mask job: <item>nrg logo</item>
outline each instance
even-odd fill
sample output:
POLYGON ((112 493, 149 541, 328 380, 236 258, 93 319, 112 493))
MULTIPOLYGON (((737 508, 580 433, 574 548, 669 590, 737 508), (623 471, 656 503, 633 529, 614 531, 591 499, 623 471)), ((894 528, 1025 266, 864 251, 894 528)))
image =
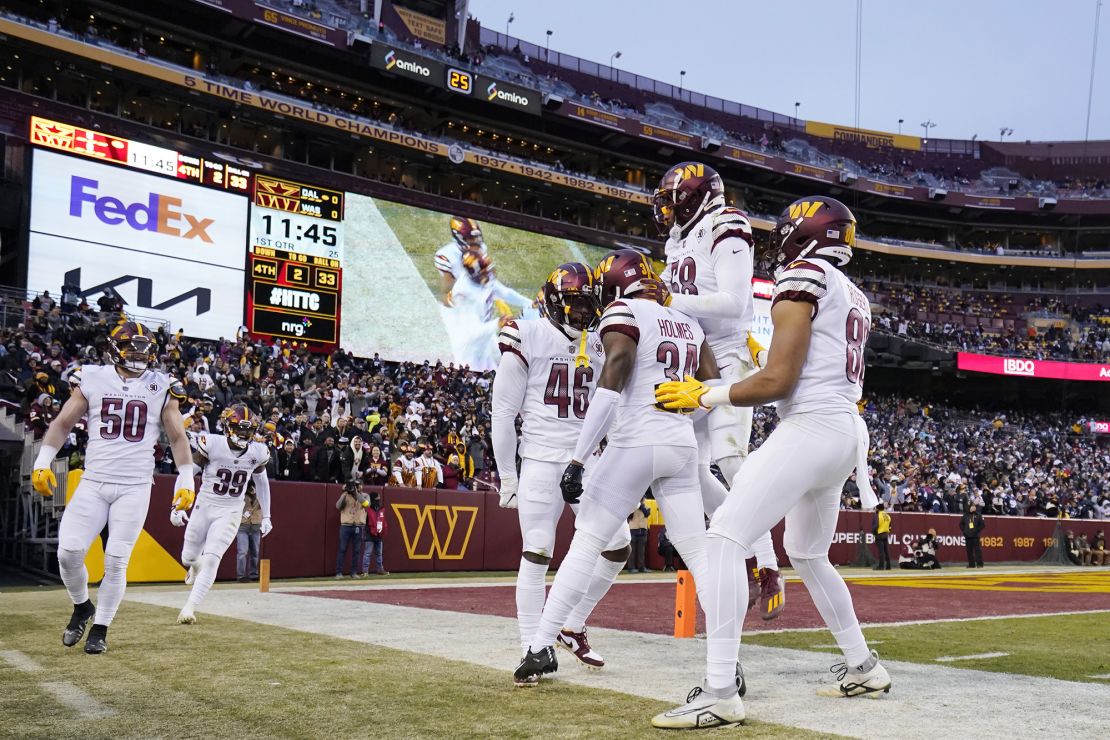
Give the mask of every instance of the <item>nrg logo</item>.
POLYGON ((97 180, 74 175, 71 179, 69 214, 77 218, 84 218, 86 204, 98 220, 107 225, 119 225, 125 223, 135 231, 148 231, 185 239, 197 239, 208 244, 214 243, 207 231, 215 221, 210 218, 204 218, 182 211, 182 199, 158 193, 150 193, 147 201, 125 204, 118 198, 98 194, 99 184, 97 180))

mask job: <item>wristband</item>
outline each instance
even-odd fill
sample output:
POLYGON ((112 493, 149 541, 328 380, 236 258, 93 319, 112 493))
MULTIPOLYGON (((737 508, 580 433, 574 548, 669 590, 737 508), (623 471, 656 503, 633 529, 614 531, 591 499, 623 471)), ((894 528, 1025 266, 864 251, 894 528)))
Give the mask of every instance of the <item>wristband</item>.
POLYGON ((46 468, 50 468, 53 460, 56 458, 59 448, 43 443, 33 465, 34 469, 46 468))
POLYGON ((706 408, 713 408, 719 406, 731 405, 730 394, 731 385, 727 384, 723 384, 709 388, 699 399, 699 403, 706 408))

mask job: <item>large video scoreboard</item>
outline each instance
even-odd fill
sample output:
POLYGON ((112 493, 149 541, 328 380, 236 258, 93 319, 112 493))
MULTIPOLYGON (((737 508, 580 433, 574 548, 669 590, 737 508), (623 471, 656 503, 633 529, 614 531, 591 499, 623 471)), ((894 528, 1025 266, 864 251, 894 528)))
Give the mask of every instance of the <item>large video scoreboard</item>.
POLYGON ((93 302, 106 290, 118 292, 133 315, 163 320, 193 336, 212 338, 231 336, 244 323, 250 333, 263 337, 298 340, 330 350, 340 339, 340 296, 342 281, 344 193, 286 179, 219 159, 198 156, 36 116, 30 119, 30 141, 35 147, 32 195, 33 228, 28 257, 28 287, 60 291, 62 284, 74 285, 82 296, 93 302))
POLYGON ((342 275, 344 197, 342 192, 259 174, 255 179, 251 210, 247 280, 247 326, 250 333, 335 345, 339 340, 339 312, 342 275))

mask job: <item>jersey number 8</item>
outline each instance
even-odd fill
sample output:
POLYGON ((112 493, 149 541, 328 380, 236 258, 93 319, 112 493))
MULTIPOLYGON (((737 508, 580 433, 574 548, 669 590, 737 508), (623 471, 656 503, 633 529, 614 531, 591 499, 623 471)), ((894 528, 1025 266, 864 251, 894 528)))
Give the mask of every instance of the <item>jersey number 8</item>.
POLYGON ((864 352, 870 329, 870 323, 857 308, 853 307, 848 314, 846 322, 846 376, 849 383, 863 385, 865 371, 865 357, 864 352))

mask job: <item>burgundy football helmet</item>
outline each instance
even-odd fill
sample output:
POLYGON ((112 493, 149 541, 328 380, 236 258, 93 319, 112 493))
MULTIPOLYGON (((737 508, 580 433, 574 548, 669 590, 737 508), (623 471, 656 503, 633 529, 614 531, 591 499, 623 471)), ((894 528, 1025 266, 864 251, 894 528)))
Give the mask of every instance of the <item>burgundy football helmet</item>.
POLYGON ((838 266, 846 265, 850 261, 855 243, 856 219, 850 210, 838 200, 822 196, 812 196, 797 200, 784 210, 770 234, 770 247, 776 269, 797 260, 809 257, 820 257, 838 266))
POLYGON ((578 331, 586 331, 594 328, 600 316, 600 307, 596 290, 593 272, 588 266, 581 263, 573 262, 559 265, 547 279, 542 289, 542 303, 545 315, 555 324, 578 331))
POLYGON ((708 165, 696 162, 683 162, 672 167, 664 174, 653 196, 653 208, 654 220, 662 235, 667 235, 674 226, 682 228, 695 221, 713 205, 724 205, 724 186, 720 175, 708 165))
POLYGON ((492 262, 488 255, 479 247, 477 248, 465 248, 463 252, 462 264, 467 273, 475 282, 483 284, 487 283, 492 275, 492 262))
POLYGON ((140 322, 126 321, 117 325, 110 331, 108 341, 108 354, 113 364, 133 372, 142 372, 157 359, 157 344, 151 331, 140 322))
POLYGON ((254 438, 259 427, 260 417, 243 404, 236 404, 225 409, 222 415, 223 428, 229 445, 233 450, 244 450, 254 438))
POLYGON ((620 249, 612 252, 600 262, 594 272, 594 281, 600 308, 604 308, 614 301, 629 296, 645 289, 648 281, 658 282, 658 278, 647 256, 635 250, 629 249, 620 249))
POLYGON ((484 242, 481 230, 477 222, 473 219, 455 216, 450 218, 450 228, 452 236, 458 246, 463 250, 484 248, 484 242))

